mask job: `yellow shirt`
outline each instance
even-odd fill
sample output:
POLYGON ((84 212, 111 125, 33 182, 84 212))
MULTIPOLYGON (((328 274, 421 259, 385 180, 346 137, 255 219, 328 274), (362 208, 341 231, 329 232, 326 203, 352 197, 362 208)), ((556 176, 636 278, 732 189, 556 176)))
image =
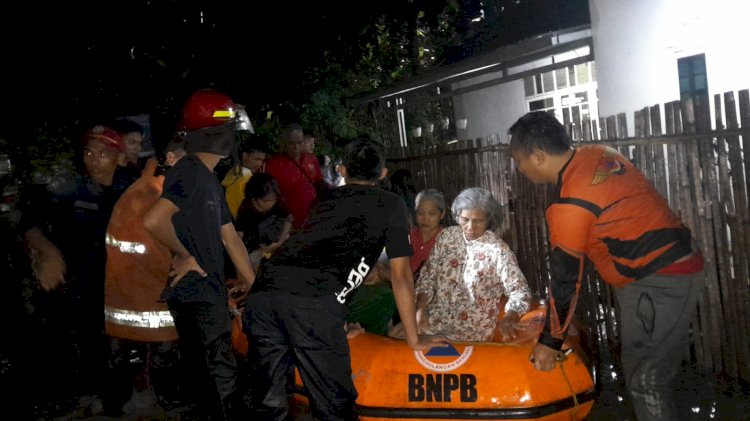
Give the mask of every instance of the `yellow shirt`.
POLYGON ((252 177, 252 173, 248 168, 240 167, 242 172, 238 172, 238 167, 233 167, 226 175, 222 181, 222 185, 225 189, 226 202, 233 217, 236 219, 239 208, 244 198, 244 190, 248 180, 252 177))

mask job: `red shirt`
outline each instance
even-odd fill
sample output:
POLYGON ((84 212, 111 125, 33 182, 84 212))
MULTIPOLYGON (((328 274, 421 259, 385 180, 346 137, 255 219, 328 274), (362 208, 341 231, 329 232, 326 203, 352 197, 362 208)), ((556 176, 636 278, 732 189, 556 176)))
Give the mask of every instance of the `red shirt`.
POLYGON ((438 236, 443 229, 441 226, 429 241, 424 242, 421 231, 417 228, 412 228, 410 231, 410 240, 414 254, 410 257, 410 264, 412 273, 415 273, 421 264, 428 258, 438 236))
POLYGON ((302 153, 297 164, 287 154, 276 154, 265 163, 265 172, 271 174, 278 182, 285 205, 289 212, 293 217, 293 228, 299 228, 306 218, 313 204, 318 197, 318 189, 324 182, 317 158, 313 155, 308 153, 302 153))

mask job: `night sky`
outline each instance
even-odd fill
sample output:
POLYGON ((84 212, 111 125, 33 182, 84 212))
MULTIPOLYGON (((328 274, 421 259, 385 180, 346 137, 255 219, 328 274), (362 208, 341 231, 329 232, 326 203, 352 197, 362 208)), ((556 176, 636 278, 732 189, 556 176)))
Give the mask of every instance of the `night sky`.
POLYGON ((3 13, 5 20, 2 31, 3 69, 3 122, 0 128, 0 137, 21 135, 32 125, 67 125, 71 123, 85 124, 119 115, 146 113, 167 119, 174 114, 173 103, 179 103, 195 89, 210 86, 227 91, 238 102, 250 105, 277 100, 289 94, 306 59, 320 51, 316 30, 322 23, 324 10, 306 10, 297 6, 294 13, 281 14, 281 5, 272 6, 246 1, 231 5, 224 2, 144 1, 119 1, 94 2, 84 7, 58 1, 47 5, 29 5, 14 13, 3 13), (8 27, 15 15, 24 22, 19 31, 8 27))
MULTIPOLYGON (((0 137, 14 142, 46 128, 64 128, 63 134, 72 135, 91 124, 122 115, 151 114, 153 125, 167 127, 174 123, 178 105, 194 90, 210 86, 226 92, 250 109, 298 96, 302 74, 307 64, 319 59, 323 51, 333 49, 356 28, 368 23, 379 14, 402 10, 409 1, 385 0, 377 2, 267 2, 251 1, 227 2, 171 0, 112 0, 91 2, 14 3, 12 12, 6 4, 0 23, 0 45, 3 57, 0 137)), ((577 10, 588 4, 586 0, 524 0, 525 4, 551 12, 549 21, 533 23, 540 28, 553 29, 579 23, 560 22, 561 10, 572 10, 565 3, 576 4, 577 10)), ((536 20, 544 13, 532 13, 536 20)))

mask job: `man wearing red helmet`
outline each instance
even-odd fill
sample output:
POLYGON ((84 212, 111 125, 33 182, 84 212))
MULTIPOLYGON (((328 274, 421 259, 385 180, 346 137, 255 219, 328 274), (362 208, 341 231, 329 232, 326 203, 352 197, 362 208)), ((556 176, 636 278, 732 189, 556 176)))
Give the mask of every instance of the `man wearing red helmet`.
POLYGON ((224 249, 235 267, 243 288, 249 288, 255 277, 245 246, 235 230, 224 196, 222 187, 213 171, 219 161, 232 153, 235 141, 236 105, 228 96, 213 90, 202 90, 191 95, 183 109, 182 120, 185 131, 185 148, 188 154, 174 166, 166 176, 161 197, 144 215, 144 225, 149 232, 173 252, 171 280, 161 295, 167 303, 179 335, 185 364, 191 371, 192 388, 196 402, 196 408, 202 420, 228 420, 234 395, 237 365, 232 350, 230 313, 224 271, 224 249))
POLYGON ((82 168, 81 172, 62 171, 47 184, 44 191, 30 191, 31 198, 23 200, 20 228, 28 247, 34 276, 39 282, 42 292, 36 298, 35 306, 44 326, 38 337, 44 338, 45 344, 29 348, 44 350, 44 355, 31 360, 38 361, 39 375, 31 374, 29 378, 44 380, 34 383, 33 394, 45 405, 57 399, 68 400, 60 403, 67 410, 73 410, 67 404, 89 407, 91 413, 101 413, 107 352, 104 330, 104 278, 106 257, 105 232, 114 204, 127 186, 119 183, 114 176, 118 158, 124 149, 122 139, 115 131, 103 126, 97 126, 82 135, 82 168), (50 353, 49 344, 53 344, 55 351, 50 353))

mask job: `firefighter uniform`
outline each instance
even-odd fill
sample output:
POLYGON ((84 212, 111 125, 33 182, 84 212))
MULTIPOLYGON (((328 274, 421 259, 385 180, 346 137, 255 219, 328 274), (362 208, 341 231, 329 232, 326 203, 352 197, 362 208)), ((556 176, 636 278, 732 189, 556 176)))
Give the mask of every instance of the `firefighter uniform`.
POLYGON ((152 158, 147 164, 141 177, 126 191, 115 205, 106 233, 107 258, 105 292, 105 329, 111 344, 110 368, 117 381, 110 382, 110 398, 119 408, 130 395, 131 389, 135 387, 136 392, 146 390, 153 381, 163 403, 168 393, 160 387, 159 380, 168 381, 166 373, 177 361, 176 348, 172 342, 178 339, 174 321, 165 303, 159 300, 160 294, 166 284, 170 268, 171 252, 155 239, 143 226, 143 215, 161 195, 164 176, 156 176, 157 162, 152 158), (130 361, 135 353, 143 363, 141 375, 136 375, 134 386, 130 361))
POLYGON ((178 337, 173 320, 165 303, 159 301, 159 296, 166 283, 169 272, 171 257, 170 251, 143 228, 143 216, 148 208, 160 197, 164 177, 153 175, 156 168, 156 160, 150 160, 141 178, 126 191, 115 206, 106 232, 107 256, 105 298, 106 333, 110 336, 145 342, 173 341, 178 337))

